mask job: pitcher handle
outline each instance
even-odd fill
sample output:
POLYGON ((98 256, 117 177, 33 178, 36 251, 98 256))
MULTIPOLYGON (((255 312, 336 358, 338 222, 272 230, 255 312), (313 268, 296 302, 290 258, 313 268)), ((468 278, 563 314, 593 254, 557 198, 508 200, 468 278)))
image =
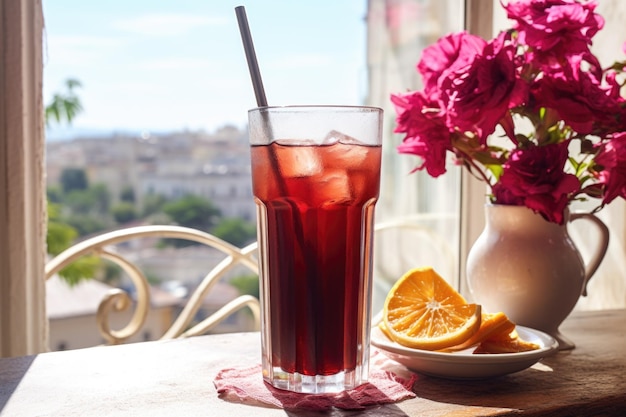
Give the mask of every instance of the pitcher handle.
POLYGON ((600 265, 607 252, 609 241, 609 230, 605 223, 593 214, 587 213, 570 213, 570 222, 580 219, 586 219, 595 224, 600 232, 600 242, 595 252, 585 267, 585 277, 583 285, 582 295, 587 297, 587 286, 589 281, 600 265))

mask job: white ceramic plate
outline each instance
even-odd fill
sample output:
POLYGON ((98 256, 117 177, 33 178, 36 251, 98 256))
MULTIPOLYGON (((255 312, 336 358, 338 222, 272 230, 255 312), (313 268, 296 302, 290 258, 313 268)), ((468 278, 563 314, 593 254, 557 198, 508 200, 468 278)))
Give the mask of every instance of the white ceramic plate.
POLYGON ((525 352, 496 354, 474 354, 469 350, 451 353, 436 352, 409 348, 392 341, 386 337, 376 325, 372 328, 371 343, 387 356, 414 371, 428 375, 451 379, 481 379, 499 376, 523 370, 531 366, 543 358, 555 352, 558 348, 558 342, 550 336, 540 331, 521 326, 516 326, 517 333, 522 339, 539 345, 539 349, 525 352))

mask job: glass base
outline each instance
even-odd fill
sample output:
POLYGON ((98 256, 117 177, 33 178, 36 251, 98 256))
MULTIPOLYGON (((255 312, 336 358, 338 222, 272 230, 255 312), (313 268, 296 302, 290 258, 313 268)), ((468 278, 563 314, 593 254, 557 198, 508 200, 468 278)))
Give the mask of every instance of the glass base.
POLYGON ((280 368, 275 367, 269 372, 264 372, 264 380, 276 388, 293 392, 314 394, 333 393, 337 393, 355 388, 367 381, 367 373, 360 367, 354 370, 347 371, 343 371, 333 375, 320 375, 312 376, 286 372, 280 368))

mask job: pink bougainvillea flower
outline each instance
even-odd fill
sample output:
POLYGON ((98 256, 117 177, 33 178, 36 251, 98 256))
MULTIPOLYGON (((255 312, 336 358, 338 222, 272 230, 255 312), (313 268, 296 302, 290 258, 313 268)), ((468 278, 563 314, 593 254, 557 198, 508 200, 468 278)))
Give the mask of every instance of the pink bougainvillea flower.
POLYGON ((435 44, 428 47, 423 50, 421 59, 416 67, 421 74, 424 85, 424 92, 431 98, 438 98, 438 94, 442 81, 456 71, 464 68, 471 64, 477 55, 481 53, 487 42, 478 36, 472 35, 464 31, 459 33, 451 34, 443 37, 435 44))
POLYGON ((436 177, 445 173, 446 152, 451 149, 450 134, 444 123, 443 112, 437 108, 437 102, 430 102, 422 92, 392 95, 391 100, 395 107, 397 115, 395 133, 406 133, 403 143, 397 147, 400 153, 417 155, 423 159, 423 163, 414 170, 426 169, 430 176, 436 177))
MULTIPOLYGON (((572 200, 587 198, 602 200, 596 211, 620 196, 626 199, 626 100, 624 96, 626 59, 604 68, 590 49, 593 36, 604 26, 604 20, 596 12, 596 0, 500 0, 515 25, 488 42, 464 32, 444 36, 435 44, 425 49, 417 67, 423 79, 424 90, 391 96, 397 115, 396 132, 405 134, 398 152, 419 156, 423 161, 415 170, 425 170, 434 178, 446 172, 446 155, 456 156, 456 163, 486 183, 491 191, 489 197, 492 203, 525 206, 540 214, 549 221, 563 225, 565 211, 572 200)), ((626 54, 626 41, 622 49, 626 54)))
POLYGON ((567 147, 567 142, 542 146, 532 146, 527 149, 518 149, 513 151, 509 159, 503 166, 503 173, 499 181, 493 188, 494 202, 499 204, 518 205, 524 205, 539 213, 549 221, 562 225, 564 221, 564 213, 569 203, 570 196, 580 190, 580 182, 576 176, 564 172, 564 166, 568 156, 567 147))
POLYGON ((516 22, 514 27, 519 33, 519 41, 542 53, 558 57, 580 54, 586 52, 591 44, 591 39, 604 25, 604 19, 594 12, 597 5, 595 1, 578 2, 574 0, 519 0, 509 2, 503 5, 507 12, 507 16, 516 22))
POLYGON ((600 145, 598 154, 595 159, 595 163, 600 166, 602 170, 599 175, 599 180, 604 186, 604 193, 602 203, 604 205, 608 204, 618 197, 626 198, 626 132, 622 132, 615 135, 609 140, 600 145))
POLYGON ((617 74, 616 71, 608 70, 606 73, 606 78, 605 78, 608 88, 608 95, 617 101, 623 100, 620 95, 621 86, 620 82, 616 79, 617 74))
POLYGON ((611 121, 619 110, 619 99, 611 94, 611 86, 607 84, 603 86, 599 80, 589 72, 581 70, 579 60, 571 57, 569 66, 546 71, 543 76, 532 85, 531 92, 538 107, 547 107, 556 111, 561 119, 569 126, 581 134, 599 133, 604 134, 611 133, 596 127, 603 124, 608 129, 611 125, 611 121))
POLYGON ((528 86, 517 74, 514 60, 515 46, 509 42, 509 34, 504 32, 485 47, 482 55, 478 56, 462 74, 455 73, 456 78, 451 77, 444 80, 441 87, 444 91, 443 102, 447 102, 447 126, 452 131, 457 130, 475 132, 484 145, 487 136, 494 132, 496 125, 505 115, 509 109, 520 105, 526 101, 528 93, 528 86))

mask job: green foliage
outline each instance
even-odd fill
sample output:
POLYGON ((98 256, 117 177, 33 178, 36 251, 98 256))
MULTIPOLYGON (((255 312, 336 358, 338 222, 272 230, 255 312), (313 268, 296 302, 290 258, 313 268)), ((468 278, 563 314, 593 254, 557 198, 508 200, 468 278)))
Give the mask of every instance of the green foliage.
MULTIPOLYGON (((209 233, 219 219, 220 214, 220 210, 214 206, 212 202, 201 197, 193 195, 188 195, 176 200, 167 202, 163 205, 162 210, 172 221, 181 226, 193 228, 209 233)), ((184 247, 198 244, 191 241, 176 239, 164 239, 164 244, 176 247, 184 247)))
POLYGON ((77 230, 70 225, 54 221, 50 221, 48 225, 48 232, 46 238, 48 254, 56 255, 60 253, 71 245, 71 244, 78 235, 77 230))
POLYGON ((111 207, 111 213, 115 221, 119 224, 127 223, 136 219, 137 217, 137 213, 134 204, 127 202, 123 201, 111 207))
POLYGON ((62 172, 60 178, 61 186, 63 193, 67 193, 76 190, 85 190, 88 188, 89 184, 85 170, 80 168, 65 168, 62 172))
POLYGON ((201 197, 193 195, 188 195, 177 200, 166 203, 163 207, 163 211, 175 222, 179 225, 187 227, 194 228, 205 231, 210 231, 217 221, 220 214, 220 210, 214 206, 212 202, 201 197))
POLYGON ((101 263, 100 259, 94 256, 87 256, 80 258, 60 271, 59 274, 63 279, 71 285, 75 285, 81 281, 93 278, 101 263))
MULTIPOLYGON (((66 249, 70 247, 78 235, 78 231, 70 225, 59 221, 60 215, 60 206, 56 204, 48 203, 48 222, 47 245, 47 252, 52 255, 55 256, 61 253, 66 249)), ((74 285, 83 279, 92 278, 96 272, 100 263, 99 258, 91 256, 85 256, 78 259, 71 264, 59 271, 59 276, 71 285, 74 285)))
MULTIPOLYGON (((60 204, 64 201, 64 193, 85 190, 89 187, 85 171, 81 169, 69 168, 63 171, 61 175, 61 187, 51 187, 47 190, 48 202, 48 232, 46 237, 48 254, 57 255, 72 245, 80 231, 62 219, 60 204)), ((52 102, 45 106, 44 117, 47 127, 54 121, 61 124, 64 120, 70 124, 78 113, 82 112, 82 106, 78 97, 74 91, 74 87, 80 87, 81 83, 75 79, 68 79, 65 84, 67 90, 65 94, 60 93, 54 94, 52 102)), ((59 272, 59 276, 71 285, 77 284, 80 280, 93 277, 100 263, 99 258, 86 256, 77 260, 59 272)))
POLYGON ((44 113, 44 118, 47 126, 49 126, 53 121, 60 124, 65 121, 69 124, 71 124, 75 117, 83 110, 81 102, 74 89, 82 86, 80 81, 76 79, 70 78, 65 81, 66 92, 62 93, 56 93, 54 94, 51 102, 45 106, 44 113))
POLYGON ((495 180, 499 180, 503 172, 503 168, 502 165, 485 165, 485 166, 489 172, 491 172, 492 175, 495 180))
POLYGON ((50 203, 48 203, 48 218, 47 251, 53 255, 57 255, 70 246, 72 242, 77 238, 78 234, 76 229, 69 225, 58 221, 60 209, 58 205, 50 203))
POLYGON ((157 194, 148 194, 143 197, 143 203, 142 216, 146 217, 157 213, 162 212, 163 205, 168 201, 163 195, 157 194))
POLYGON ((113 286, 117 285, 121 279, 123 271, 122 267, 115 263, 111 262, 103 262, 101 270, 101 277, 100 275, 101 280, 113 286))
POLYGON ((110 195, 106 186, 102 184, 98 184, 83 190, 73 190, 64 194, 64 201, 73 214, 84 215, 92 214, 100 216, 105 216, 109 213, 110 203, 110 195))
POLYGON ((103 215, 105 215, 109 213, 111 198, 110 194, 106 185, 104 184, 96 184, 89 188, 88 191, 91 197, 94 204, 94 208, 96 213, 103 215))
POLYGON ((68 216, 65 220, 68 224, 77 229, 80 236, 84 236, 96 233, 107 229, 107 225, 102 219, 97 216, 91 215, 80 214, 76 215, 68 216))
POLYGON ((63 194, 61 189, 57 186, 52 186, 48 187, 46 192, 48 201, 52 203, 61 203, 63 199, 63 194))
POLYGON ((130 186, 125 186, 121 191, 119 196, 121 201, 124 202, 131 203, 135 203, 136 201, 135 193, 134 189, 130 186))
POLYGON ((221 221, 211 232, 216 236, 236 246, 242 247, 254 240, 256 236, 256 228, 255 224, 250 223, 238 218, 226 218, 221 221))
POLYGON ((230 282, 230 284, 237 288, 240 294, 243 295, 248 294, 259 298, 260 294, 259 289, 259 277, 256 275, 243 275, 233 278, 230 282))
POLYGON ((72 214, 77 215, 88 215, 93 209, 95 202, 92 195, 88 191, 82 190, 74 190, 64 194, 65 205, 69 208, 72 214))

